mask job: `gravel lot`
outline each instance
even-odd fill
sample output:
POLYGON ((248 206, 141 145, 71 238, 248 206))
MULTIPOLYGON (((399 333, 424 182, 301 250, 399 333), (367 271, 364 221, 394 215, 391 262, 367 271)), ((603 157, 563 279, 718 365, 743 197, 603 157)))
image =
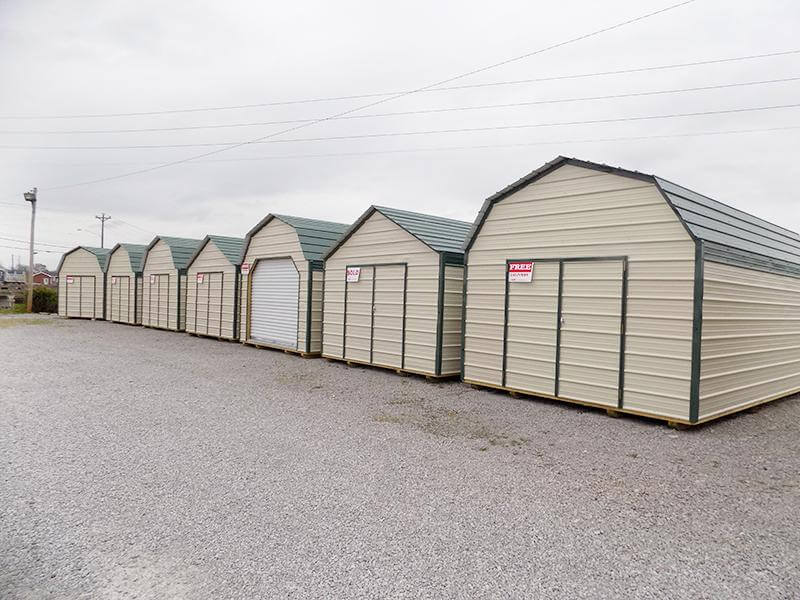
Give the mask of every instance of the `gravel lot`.
POLYGON ((793 398, 690 431, 676 431, 656 422, 632 418, 611 419, 602 412, 545 401, 522 400, 453 383, 439 383, 178 334, 105 323, 51 319, 0 319, 4 372, 0 397, 0 598, 612 598, 797 598, 800 594, 800 400, 793 398))

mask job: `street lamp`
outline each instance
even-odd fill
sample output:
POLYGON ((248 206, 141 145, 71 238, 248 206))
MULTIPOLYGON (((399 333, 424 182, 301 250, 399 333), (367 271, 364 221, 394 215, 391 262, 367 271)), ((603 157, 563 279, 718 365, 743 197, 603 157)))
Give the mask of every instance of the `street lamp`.
POLYGON ((34 241, 35 219, 37 196, 37 188, 35 187, 28 192, 24 192, 24 200, 31 203, 31 220, 30 235, 29 258, 29 265, 27 277, 27 285, 28 289, 27 300, 27 313, 32 312, 33 294, 33 280, 34 258, 34 241))

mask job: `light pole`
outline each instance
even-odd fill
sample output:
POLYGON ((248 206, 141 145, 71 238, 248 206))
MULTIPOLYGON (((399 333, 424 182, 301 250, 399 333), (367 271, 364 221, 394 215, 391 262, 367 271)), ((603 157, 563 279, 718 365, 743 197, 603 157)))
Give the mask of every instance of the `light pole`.
POLYGON ((27 313, 32 312, 33 296, 33 279, 34 257, 34 243, 35 221, 37 194, 37 189, 35 186, 31 191, 24 193, 24 199, 31 203, 31 220, 30 235, 29 258, 29 265, 27 277, 28 294, 27 295, 27 313))

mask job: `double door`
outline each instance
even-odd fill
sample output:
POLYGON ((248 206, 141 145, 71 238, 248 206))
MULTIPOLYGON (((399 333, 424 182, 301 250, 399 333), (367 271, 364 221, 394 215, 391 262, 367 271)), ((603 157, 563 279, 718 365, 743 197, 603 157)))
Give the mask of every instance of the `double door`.
POLYGON ((133 323, 132 317, 134 308, 131 294, 132 288, 130 276, 112 276, 110 288, 109 292, 110 296, 110 313, 109 318, 111 321, 133 323))
POLYGON ((196 274, 194 289, 194 314, 189 316, 192 318, 193 332, 213 336, 222 336, 223 305, 224 272, 204 272, 196 274))
POLYGON ((97 293, 97 282, 95 276, 67 275, 65 279, 66 290, 65 311, 67 317, 98 318, 102 317, 96 305, 97 293))
POLYGON ((627 291, 627 257, 602 258, 533 260, 533 275, 530 281, 507 281, 503 355, 503 386, 535 393, 617 407, 622 407, 624 379, 625 310, 627 291))
POLYGON ((398 264, 370 265, 348 267, 345 286, 343 351, 342 355, 345 359, 390 367, 405 368, 405 320, 406 308, 407 264, 398 264))

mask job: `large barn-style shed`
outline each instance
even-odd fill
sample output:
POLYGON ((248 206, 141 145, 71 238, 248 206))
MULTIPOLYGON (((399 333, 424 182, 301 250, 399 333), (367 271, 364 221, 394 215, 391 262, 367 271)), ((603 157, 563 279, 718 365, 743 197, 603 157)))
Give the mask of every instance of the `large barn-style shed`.
POLYGON ((187 270, 186 333, 229 339, 238 339, 238 323, 241 255, 244 242, 242 238, 207 235, 188 262, 187 270))
POLYGON ((241 266, 242 288, 240 338, 244 343, 296 352, 306 355, 317 355, 321 352, 322 314, 323 254, 346 230, 348 225, 292 216, 269 214, 246 235, 241 266))
POLYGON ((187 265, 202 240, 162 236, 157 236, 148 246, 143 260, 142 313, 142 326, 183 331, 186 323, 187 265))
POLYGON ((560 156, 486 200, 466 245, 466 296, 463 377, 466 382, 655 417, 678 423, 695 424, 800 391, 800 235, 658 177, 560 156))
POLYGON ((76 318, 104 319, 105 273, 105 268, 109 253, 109 249, 84 246, 79 246, 67 252, 61 258, 57 270, 59 276, 58 299, 58 314, 65 317, 76 318))
POLYGON ((458 375, 460 370, 463 264, 462 246, 472 224, 460 221, 389 208, 371 206, 355 223, 325 257, 325 284, 323 356, 422 374, 432 377, 458 375))
POLYGON ((106 306, 106 316, 109 321, 130 324, 141 324, 142 300, 142 262, 147 246, 135 244, 119 243, 110 250, 105 270, 106 288, 105 300, 106 306))

